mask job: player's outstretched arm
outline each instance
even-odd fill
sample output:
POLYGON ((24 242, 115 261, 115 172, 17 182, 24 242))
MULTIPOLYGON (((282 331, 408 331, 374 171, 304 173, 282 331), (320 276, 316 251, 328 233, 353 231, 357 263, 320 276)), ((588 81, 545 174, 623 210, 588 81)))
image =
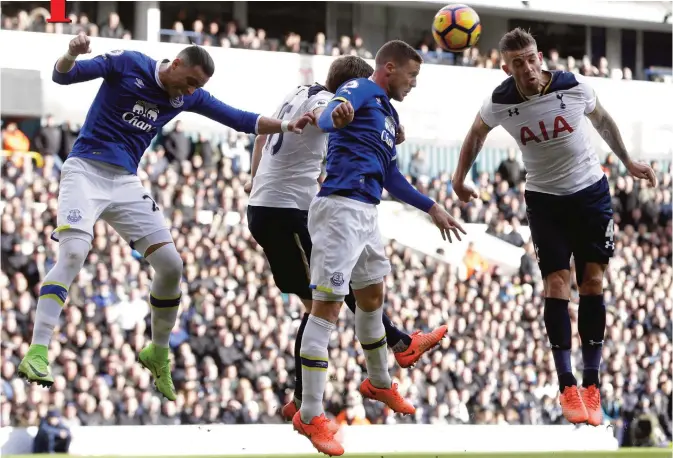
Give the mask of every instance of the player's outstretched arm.
POLYGON ((392 161, 387 172, 384 187, 391 195, 397 199, 429 214, 432 218, 436 226, 440 229, 443 239, 452 242, 451 232, 452 230, 458 240, 461 240, 460 233, 466 234, 462 226, 441 207, 432 200, 414 188, 399 170, 397 166, 397 161, 392 161))
POLYGON ((594 127, 613 152, 626 167, 630 174, 636 178, 649 180, 650 185, 657 186, 657 178, 655 173, 649 165, 634 161, 630 158, 617 125, 614 120, 596 98, 596 105, 594 110, 587 115, 594 127))
POLYGON ((196 98, 192 105, 186 110, 202 115, 222 124, 232 128, 237 131, 252 134, 271 134, 293 132, 291 133, 301 134, 305 126, 316 121, 314 117, 310 112, 297 119, 292 121, 285 121, 238 109, 224 103, 203 89, 199 89, 195 94, 196 98))
POLYGON ((114 57, 110 55, 103 56, 99 56, 93 59, 82 61, 76 61, 77 57, 91 52, 90 39, 84 33, 80 33, 79 35, 71 40, 67 52, 57 60, 52 75, 52 80, 58 84, 65 85, 88 81, 101 77, 107 77, 114 69, 114 63, 110 60, 114 57))
POLYGON ((482 119, 481 114, 477 114, 472 126, 465 138, 461 148, 459 160, 457 168, 452 178, 452 183, 453 189, 461 201, 468 202, 471 197, 478 197, 477 191, 472 187, 464 182, 469 170, 472 166, 483 146, 487 136, 491 129, 482 119))

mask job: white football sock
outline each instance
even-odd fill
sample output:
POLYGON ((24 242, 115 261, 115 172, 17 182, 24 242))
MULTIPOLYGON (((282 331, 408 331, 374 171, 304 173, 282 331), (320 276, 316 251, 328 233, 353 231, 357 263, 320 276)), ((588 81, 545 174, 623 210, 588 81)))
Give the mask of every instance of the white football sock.
POLYGON ((381 307, 375 311, 371 312, 366 312, 356 306, 355 315, 355 329, 356 335, 362 346, 366 360, 368 376, 372 384, 378 388, 390 388, 392 383, 388 370, 388 362, 387 345, 385 329, 382 322, 383 308, 381 307))
POLYGON ((327 378, 328 362, 328 348, 331 335, 336 326, 326 320, 310 315, 304 331, 301 345, 302 377, 303 381, 302 400, 300 411, 302 421, 307 424, 315 417, 324 413, 323 398, 327 378))
POLYGON ((90 248, 90 243, 82 238, 68 238, 60 242, 57 262, 47 274, 40 289, 40 295, 38 301, 32 339, 32 344, 49 346, 55 328, 58 324, 60 315, 67 297, 69 288, 84 264, 90 248))
POLYGON ((170 336, 178 315, 181 296, 180 283, 182 275, 183 262, 178 253, 174 244, 170 243, 161 247, 149 255, 146 259, 152 266, 155 272, 151 287, 150 301, 151 305, 151 321, 152 341, 157 347, 168 348, 170 336))

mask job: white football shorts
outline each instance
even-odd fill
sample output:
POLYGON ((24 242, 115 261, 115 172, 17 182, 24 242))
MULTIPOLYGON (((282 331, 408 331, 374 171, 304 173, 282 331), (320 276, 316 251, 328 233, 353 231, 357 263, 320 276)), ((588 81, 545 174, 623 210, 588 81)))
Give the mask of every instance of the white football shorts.
POLYGON ((311 286, 314 292, 314 298, 324 300, 324 295, 344 297, 349 293, 349 282, 354 290, 361 289, 390 274, 391 268, 379 230, 377 206, 340 196, 315 197, 309 208, 308 227, 312 242, 312 248, 310 264, 311 286))
POLYGON ((149 235, 168 228, 163 213, 153 199, 151 193, 143 187, 140 178, 119 167, 107 163, 77 158, 68 158, 62 168, 58 201, 57 227, 51 238, 58 240, 58 233, 70 229, 81 231, 93 237, 94 224, 99 218, 105 221, 131 246, 137 241, 149 235))

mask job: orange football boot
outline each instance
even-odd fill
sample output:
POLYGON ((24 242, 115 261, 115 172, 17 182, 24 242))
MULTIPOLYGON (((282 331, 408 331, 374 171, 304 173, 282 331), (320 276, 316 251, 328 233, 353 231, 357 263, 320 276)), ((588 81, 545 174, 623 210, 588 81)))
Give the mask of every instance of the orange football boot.
MULTIPOLYGON (((292 421, 295 414, 300 410, 296 403, 294 399, 285 405, 281 410, 281 414, 286 421, 292 421)), ((339 424, 332 421, 328 424, 333 433, 336 434, 339 432, 340 428, 339 424)))
POLYGON ((571 423, 575 424, 586 423, 589 419, 589 415, 583 401, 577 386, 568 386, 567 385, 560 396, 560 403, 562 408, 563 416, 571 423))
POLYGON ((297 413, 299 409, 296 404, 294 399, 293 399, 281 408, 281 414, 284 420, 288 421, 292 421, 293 417, 297 413))
POLYGON ((292 420, 294 430, 300 434, 308 438, 316 449, 316 450, 329 456, 340 456, 344 454, 344 448, 335 437, 336 433, 334 431, 339 431, 339 426, 335 423, 325 417, 324 413, 319 416, 314 417, 309 424, 303 423, 299 411, 297 411, 292 420))
POLYGON ((362 383, 360 387, 360 392, 363 397, 379 401, 385 404, 395 412, 403 414, 414 414, 416 409, 411 403, 403 398, 402 397, 399 392, 397 383, 393 383, 390 388, 378 388, 372 385, 368 377, 362 383))
POLYGON ((588 388, 580 387, 580 394, 588 414, 588 423, 593 426, 600 426, 603 422, 603 414, 601 406, 601 402, 600 391, 596 385, 590 385, 588 388))
POLYGON ((394 354, 399 365, 403 368, 408 368, 416 364, 423 354, 436 346, 446 334, 448 330, 447 326, 443 325, 429 333, 425 334, 420 331, 414 332, 411 336, 411 342, 409 346, 405 351, 394 354))

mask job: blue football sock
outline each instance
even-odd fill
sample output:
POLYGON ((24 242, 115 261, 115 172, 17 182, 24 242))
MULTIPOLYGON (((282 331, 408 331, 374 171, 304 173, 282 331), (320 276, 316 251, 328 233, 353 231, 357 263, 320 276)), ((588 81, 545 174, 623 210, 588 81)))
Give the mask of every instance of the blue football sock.
POLYGON ((599 386, 599 373, 606 322, 606 309, 604 303, 604 298, 602 294, 600 295, 580 295, 578 318, 578 328, 582 343, 582 351, 584 368, 583 371, 583 386, 586 387, 593 385, 599 386))
POLYGON ((567 386, 577 385, 577 382, 572 373, 571 356, 571 325, 568 307, 569 301, 555 298, 545 298, 544 317, 545 325, 550 343, 558 377, 561 392, 567 386))

